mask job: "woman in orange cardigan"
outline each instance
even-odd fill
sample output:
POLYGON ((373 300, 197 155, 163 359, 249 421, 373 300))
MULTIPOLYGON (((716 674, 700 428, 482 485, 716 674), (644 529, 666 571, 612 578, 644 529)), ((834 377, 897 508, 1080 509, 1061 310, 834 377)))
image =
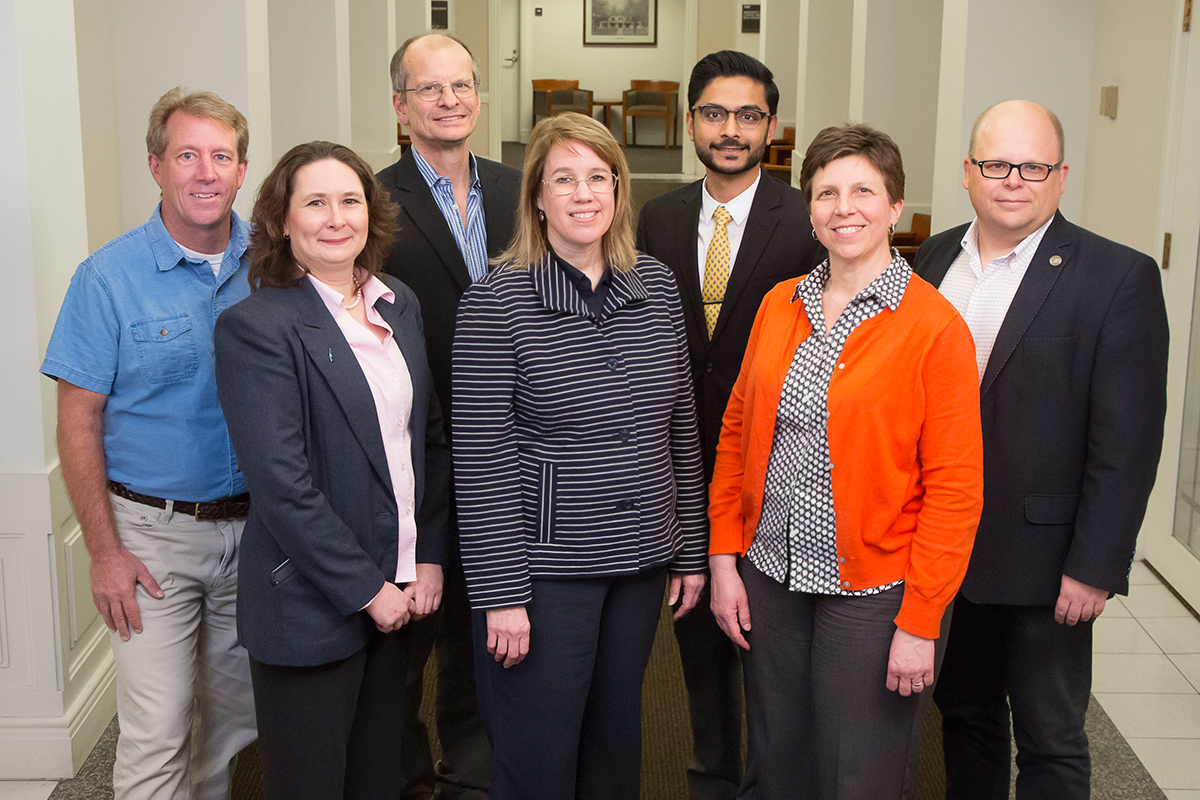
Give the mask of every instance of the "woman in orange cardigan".
POLYGON ((982 506, 982 452, 977 375, 972 337, 958 313, 889 246, 902 207, 904 176, 900 153, 889 136, 862 125, 823 129, 808 148, 800 175, 816 237, 828 248, 829 260, 803 280, 782 283, 767 295, 758 313, 737 384, 727 407, 710 494, 712 607, 722 630, 744 649, 751 766, 745 780, 757 783, 760 798, 899 798, 912 792, 924 689, 933 682, 948 625, 948 607, 964 575, 982 506))

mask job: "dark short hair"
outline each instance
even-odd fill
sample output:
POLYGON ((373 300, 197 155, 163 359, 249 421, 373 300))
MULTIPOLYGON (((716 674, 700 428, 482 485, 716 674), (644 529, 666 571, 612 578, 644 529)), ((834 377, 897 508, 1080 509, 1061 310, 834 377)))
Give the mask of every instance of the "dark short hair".
POLYGON ((800 183, 806 200, 811 206, 812 198, 812 182, 817 170, 840 158, 856 155, 864 157, 882 175, 890 204, 894 204, 904 198, 905 177, 900 150, 888 135, 865 124, 851 124, 839 127, 827 127, 817 134, 807 148, 800 173, 800 183))
POLYGON ((284 231, 297 173, 307 165, 327 159, 339 161, 353 170, 360 179, 368 209, 369 220, 366 244, 354 263, 372 275, 378 274, 395 235, 398 209, 378 182, 368 164, 352 150, 342 145, 325 141, 315 141, 293 147, 279 161, 260 186, 251 215, 251 259, 247 275, 252 289, 295 285, 304 277, 292 252, 290 239, 285 236, 284 231))
POLYGON ((773 72, 757 59, 739 51, 721 50, 707 55, 698 61, 692 70, 688 86, 688 109, 694 108, 707 86, 716 78, 743 76, 762 84, 765 90, 769 113, 773 116, 777 113, 779 98, 779 90, 773 79, 773 72))

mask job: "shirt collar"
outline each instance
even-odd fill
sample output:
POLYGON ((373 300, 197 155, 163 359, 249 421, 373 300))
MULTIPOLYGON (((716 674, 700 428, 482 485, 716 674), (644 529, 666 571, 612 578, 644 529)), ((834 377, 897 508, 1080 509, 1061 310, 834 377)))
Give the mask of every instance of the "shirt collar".
MULTIPOLYGON (((180 246, 170 235, 162 221, 161 212, 162 205, 160 200, 148 222, 146 228, 150 245, 160 272, 168 271, 188 259, 180 246)), ((224 252, 226 256, 232 255, 240 260, 249 246, 249 226, 241 220, 236 213, 231 210, 231 236, 224 252)))
MULTIPOLYGON (((1039 245, 1046 231, 1055 217, 1051 216, 1043 225, 1026 237, 1009 253, 992 260, 995 264, 1012 268, 1029 261, 1039 245)), ((961 241, 961 247, 968 254, 971 263, 978 264, 981 270, 988 265, 982 264, 978 249, 978 231, 979 221, 977 216, 969 226, 961 241)))
MULTIPOLYGON (((439 175, 435 169, 425 160, 415 148, 410 148, 410 152, 414 157, 417 167, 428 187, 432 188, 440 182, 450 183, 450 179, 439 175)), ((469 152, 469 162, 470 166, 469 183, 471 189, 476 189, 480 186, 478 175, 476 160, 473 154, 469 152)))
POLYGON ((707 178, 702 185, 702 201, 700 215, 700 219, 705 222, 711 221, 716 208, 723 205, 730 214, 732 222, 739 226, 744 225, 750 212, 757 189, 762 178, 762 169, 758 168, 754 182, 741 193, 727 203, 720 203, 713 198, 707 190, 707 178))
MULTIPOLYGON (((393 304, 395 299, 394 292, 376 276, 370 276, 362 284, 363 302, 367 308, 373 308, 378 300, 382 298, 393 304)), ((343 304, 344 298, 342 294, 310 274, 306 276, 313 285, 332 316, 336 319, 339 314, 345 310, 343 304)), ((361 270, 356 268, 356 274, 361 281, 365 273, 361 270)))
MULTIPOLYGON (((853 298, 851 302, 873 298, 894 312, 901 301, 912 275, 912 268, 894 247, 891 262, 884 271, 853 298)), ((812 303, 820 302, 823 289, 829 279, 831 273, 830 260, 826 259, 821 265, 799 281, 791 299, 793 303, 798 299, 803 300, 807 306, 812 303)))

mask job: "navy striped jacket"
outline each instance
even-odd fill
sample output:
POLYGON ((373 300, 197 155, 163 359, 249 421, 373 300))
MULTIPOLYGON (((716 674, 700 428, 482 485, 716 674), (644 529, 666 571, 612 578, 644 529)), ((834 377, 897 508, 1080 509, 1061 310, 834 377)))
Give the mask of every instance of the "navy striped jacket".
POLYGON ((462 560, 472 608, 484 609, 523 605, 531 599, 530 578, 565 578, 623 575, 666 564, 674 573, 699 573, 707 568, 706 497, 682 307, 671 271, 651 257, 640 254, 634 271, 614 272, 600 320, 593 317, 563 271, 546 259, 528 269, 502 267, 468 289, 460 303, 452 351, 453 455, 462 560))

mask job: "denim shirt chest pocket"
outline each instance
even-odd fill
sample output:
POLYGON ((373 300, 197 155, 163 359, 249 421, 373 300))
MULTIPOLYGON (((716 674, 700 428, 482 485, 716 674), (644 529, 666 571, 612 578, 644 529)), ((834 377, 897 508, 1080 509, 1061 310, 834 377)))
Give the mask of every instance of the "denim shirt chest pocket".
POLYGON ((166 317, 157 317, 131 323, 131 335, 134 342, 140 368, 145 379, 150 385, 159 385, 181 381, 191 377, 197 372, 199 365, 199 356, 190 318, 187 313, 166 317))

